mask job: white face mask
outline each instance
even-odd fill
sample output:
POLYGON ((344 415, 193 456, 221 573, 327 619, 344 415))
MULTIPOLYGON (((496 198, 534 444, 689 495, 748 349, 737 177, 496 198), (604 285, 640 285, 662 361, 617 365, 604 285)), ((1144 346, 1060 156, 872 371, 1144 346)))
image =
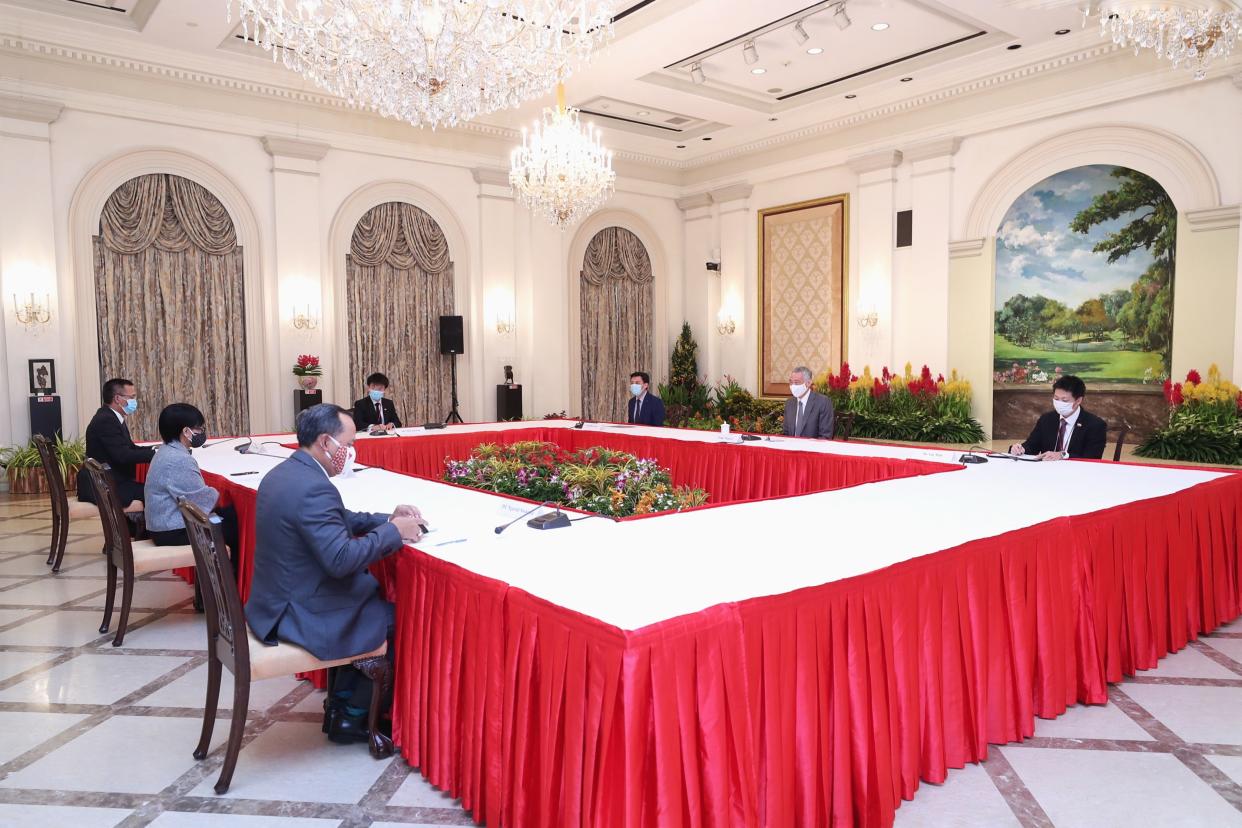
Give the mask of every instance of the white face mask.
POLYGON ((630 385, 630 390, 633 396, 638 397, 642 392, 642 388, 641 384, 634 383, 630 385))
POLYGON ((803 384, 790 384, 790 390, 795 398, 800 398, 807 392, 807 386, 803 384))
POLYGON ((1054 399, 1053 403, 1055 411, 1063 418, 1070 416, 1074 410, 1074 403, 1060 400, 1054 399))

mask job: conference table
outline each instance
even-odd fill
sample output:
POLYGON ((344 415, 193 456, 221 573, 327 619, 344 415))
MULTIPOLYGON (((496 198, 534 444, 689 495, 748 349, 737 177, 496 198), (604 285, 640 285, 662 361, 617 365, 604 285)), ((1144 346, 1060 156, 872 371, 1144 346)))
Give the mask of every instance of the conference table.
MULTIPOLYGON (((952 768, 985 759, 989 746, 1031 737, 1036 717, 1053 718, 1075 703, 1105 703, 1107 687, 1242 613, 1242 475, 1216 470, 1077 461, 960 463, 957 450, 778 438, 742 444, 716 433, 620 425, 543 421, 399 430, 399 436, 357 438, 358 472, 334 480, 348 509, 387 512, 403 502, 419 505, 433 531, 372 568, 396 610, 394 738, 405 760, 490 826, 888 826, 922 781, 941 782, 952 768), (520 519, 500 534, 495 529, 532 509, 528 502, 440 482, 445 459, 461 459, 478 443, 546 439, 569 449, 602 445, 661 460, 678 484, 703 485, 713 496, 707 507, 649 517, 581 520, 564 529, 538 532, 520 519)), ((245 595, 252 575, 256 492, 264 473, 293 451, 291 434, 252 438, 262 455, 234 451, 245 440, 221 441, 193 453, 207 477, 237 507, 242 531, 239 578, 245 595)))

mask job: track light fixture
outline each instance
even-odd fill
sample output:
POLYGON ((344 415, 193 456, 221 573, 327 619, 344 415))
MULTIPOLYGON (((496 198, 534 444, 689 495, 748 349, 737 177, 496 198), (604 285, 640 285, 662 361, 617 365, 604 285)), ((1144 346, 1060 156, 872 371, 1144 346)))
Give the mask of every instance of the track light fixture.
POLYGON ((705 82, 705 76, 700 63, 697 62, 690 65, 690 75, 691 79, 694 84, 701 84, 705 82))
POLYGON ((758 54, 753 40, 744 42, 743 47, 743 54, 746 65, 754 65, 758 60, 758 54))
POLYGON ((805 43, 809 40, 809 36, 804 27, 802 20, 798 20, 793 24, 794 36, 798 45, 801 45, 805 43))
POLYGON ((840 30, 844 30, 848 28, 852 22, 846 11, 846 5, 844 1, 837 5, 833 14, 833 21, 840 30))

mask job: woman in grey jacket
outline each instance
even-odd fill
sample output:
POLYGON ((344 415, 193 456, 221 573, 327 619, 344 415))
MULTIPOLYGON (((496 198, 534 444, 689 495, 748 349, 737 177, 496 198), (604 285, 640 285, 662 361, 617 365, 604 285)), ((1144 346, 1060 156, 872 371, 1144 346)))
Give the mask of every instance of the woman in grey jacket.
POLYGON ((164 444, 157 450, 148 470, 147 479, 146 527, 156 546, 185 545, 189 543, 179 505, 180 499, 185 498, 207 512, 213 511, 220 517, 223 536, 230 550, 236 549, 238 538, 237 518, 232 506, 218 508, 219 491, 207 485, 190 451, 205 444, 207 436, 203 414, 194 406, 187 403, 174 403, 162 409, 158 421, 158 428, 164 444))

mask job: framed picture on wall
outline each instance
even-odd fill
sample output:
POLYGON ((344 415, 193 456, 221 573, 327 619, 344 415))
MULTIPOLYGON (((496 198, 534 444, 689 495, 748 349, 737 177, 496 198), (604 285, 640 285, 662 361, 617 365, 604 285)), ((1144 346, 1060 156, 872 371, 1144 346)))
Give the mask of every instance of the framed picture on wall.
POLYGON ((28 359, 30 395, 37 395, 56 394, 56 385, 54 360, 50 359, 28 359))
POLYGON ((759 210, 758 221, 760 335, 759 340, 760 394, 776 398, 788 396, 788 379, 791 369, 804 364, 816 375, 839 366, 847 353, 847 329, 848 194, 759 210))

